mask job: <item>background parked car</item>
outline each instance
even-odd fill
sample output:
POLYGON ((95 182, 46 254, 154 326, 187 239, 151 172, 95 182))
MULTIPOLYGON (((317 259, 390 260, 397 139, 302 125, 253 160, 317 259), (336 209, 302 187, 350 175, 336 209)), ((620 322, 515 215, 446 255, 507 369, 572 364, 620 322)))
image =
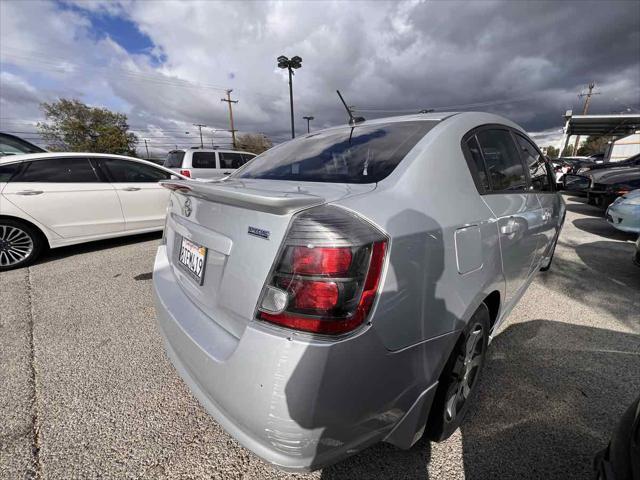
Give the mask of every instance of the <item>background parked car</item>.
POLYGON ((640 167, 640 153, 627 159, 619 161, 613 162, 606 162, 601 164, 585 165, 579 168, 577 172, 578 174, 582 174, 587 172, 592 171, 611 168, 615 168, 632 167, 636 166, 640 167))
POLYGON ((41 153, 35 154, 7 156, 0 158, 0 271, 28 265, 47 247, 52 248, 111 237, 161 230, 164 226, 168 194, 157 182, 173 178, 186 178, 165 168, 140 159, 121 156, 84 153, 41 153))
POLYGON ((17 136, 1 132, 0 133, 0 157, 10 155, 14 155, 34 153, 42 153, 47 151, 17 136))
POLYGON ((164 166, 187 177, 198 179, 219 179, 229 175, 255 157, 253 153, 240 151, 219 149, 207 149, 196 148, 187 150, 176 150, 170 151, 164 163, 164 166))
POLYGON ((578 170, 586 166, 595 165, 594 162, 586 157, 560 157, 558 158, 550 159, 549 162, 553 169, 555 175, 556 185, 558 189, 563 188, 565 175, 577 173, 578 170))
POLYGON ((605 209, 619 197, 628 193, 633 190, 640 188, 640 168, 622 168, 620 169, 612 169, 594 173, 592 176, 592 185, 587 191, 587 202, 605 209))
POLYGON ((630 192, 616 199, 608 208, 606 212, 606 219, 615 228, 622 231, 640 234, 640 189, 630 192))

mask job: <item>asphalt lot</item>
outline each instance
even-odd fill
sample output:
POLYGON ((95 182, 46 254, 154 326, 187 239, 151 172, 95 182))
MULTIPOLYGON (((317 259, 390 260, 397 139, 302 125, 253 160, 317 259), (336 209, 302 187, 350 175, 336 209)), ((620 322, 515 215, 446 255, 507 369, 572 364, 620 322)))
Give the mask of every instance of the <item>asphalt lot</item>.
POLYGON ((460 431, 442 445, 421 441, 408 452, 381 443, 334 466, 304 476, 278 472, 238 445, 199 406, 166 359, 155 321, 151 293, 151 270, 159 234, 66 248, 50 253, 33 267, 0 274, 0 478, 205 478, 230 479, 313 478, 394 478, 437 479, 537 478, 554 479, 589 478, 593 453, 606 445, 611 431, 623 411, 640 392, 640 269, 631 263, 634 238, 610 228, 595 208, 568 196, 568 215, 551 271, 539 276, 494 340, 478 400, 460 431))

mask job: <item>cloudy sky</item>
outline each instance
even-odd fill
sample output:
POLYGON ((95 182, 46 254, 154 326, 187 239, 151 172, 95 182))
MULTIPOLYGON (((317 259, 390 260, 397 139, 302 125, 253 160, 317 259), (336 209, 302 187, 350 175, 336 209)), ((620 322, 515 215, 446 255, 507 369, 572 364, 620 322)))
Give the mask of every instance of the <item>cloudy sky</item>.
POLYGON ((294 77, 296 129, 302 133, 306 128, 302 115, 314 115, 313 129, 343 123, 347 117, 334 91, 339 88, 350 102, 368 118, 413 112, 427 108, 458 110, 487 110, 503 114, 524 126, 544 147, 558 136, 565 109, 580 110, 582 101, 577 96, 593 79, 600 94, 593 98, 590 113, 640 112, 640 2, 634 1, 486 1, 332 2, 310 1, 306 2, 120 1, 55 1, 48 2, 5 0, 0 1, 0 128, 33 139, 33 123, 42 118, 38 103, 66 96, 126 113, 132 127, 158 155, 176 145, 183 147, 198 143, 194 123, 206 124, 205 141, 225 142, 228 133, 211 129, 229 129, 227 104, 220 101, 227 89, 233 89, 235 125, 240 131, 265 133, 278 142, 290 135, 287 74, 275 66, 277 55, 302 56, 303 66, 294 77))

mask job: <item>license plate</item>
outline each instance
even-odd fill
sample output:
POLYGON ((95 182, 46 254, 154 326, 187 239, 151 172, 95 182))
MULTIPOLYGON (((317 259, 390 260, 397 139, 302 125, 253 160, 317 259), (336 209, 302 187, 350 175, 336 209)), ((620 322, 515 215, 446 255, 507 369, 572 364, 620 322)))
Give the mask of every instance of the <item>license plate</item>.
POLYGON ((183 237, 178 252, 178 263, 193 279, 197 281, 199 285, 203 284, 206 262, 207 248, 198 245, 183 237))

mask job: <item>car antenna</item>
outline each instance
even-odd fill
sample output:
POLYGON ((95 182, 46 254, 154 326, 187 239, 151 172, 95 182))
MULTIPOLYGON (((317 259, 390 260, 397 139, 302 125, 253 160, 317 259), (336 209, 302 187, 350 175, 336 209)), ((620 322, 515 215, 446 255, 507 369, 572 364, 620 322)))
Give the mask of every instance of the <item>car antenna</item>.
POLYGON ((354 117, 352 110, 352 108, 348 107, 344 99, 339 90, 336 90, 337 93, 349 116, 349 125, 355 125, 358 123, 364 122, 366 120, 364 117, 358 116, 354 117))

